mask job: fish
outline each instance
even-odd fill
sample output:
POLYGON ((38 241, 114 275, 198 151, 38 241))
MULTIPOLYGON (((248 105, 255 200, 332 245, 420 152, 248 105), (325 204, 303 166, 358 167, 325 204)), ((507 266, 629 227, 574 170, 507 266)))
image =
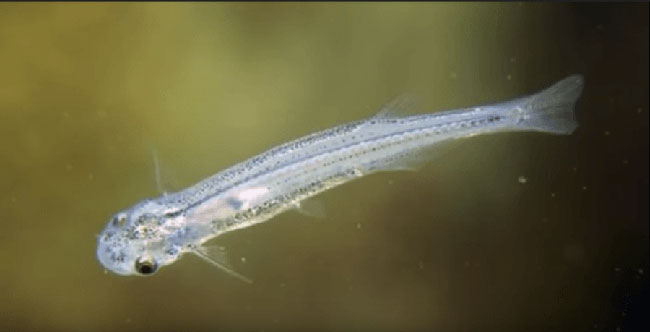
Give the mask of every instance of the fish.
POLYGON ((583 90, 584 80, 581 75, 572 75, 537 93, 499 103, 433 113, 410 115, 403 114, 412 104, 410 97, 400 97, 384 106, 375 116, 311 134, 278 146, 215 174, 183 190, 144 200, 112 216, 98 237, 96 256, 105 269, 123 276, 139 276, 152 275, 162 267, 172 264, 187 253, 192 253, 234 277, 246 282, 253 281, 233 270, 224 248, 207 243, 226 233, 264 222, 281 213, 293 209, 311 214, 307 208, 313 196, 345 183, 376 172, 385 171, 415 170, 435 157, 438 151, 451 142, 474 136, 507 132, 536 132, 560 135, 571 135, 578 126, 575 116, 575 105, 583 90))

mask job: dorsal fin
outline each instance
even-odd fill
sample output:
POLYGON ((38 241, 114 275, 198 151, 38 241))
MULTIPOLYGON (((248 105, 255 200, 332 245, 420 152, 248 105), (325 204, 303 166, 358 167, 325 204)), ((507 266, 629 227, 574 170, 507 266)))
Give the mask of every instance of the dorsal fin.
POLYGON ((415 108, 416 104, 416 96, 412 93, 405 93, 396 97, 391 101, 385 104, 373 117, 374 118, 382 119, 385 118, 396 118, 404 116, 408 114, 415 108))

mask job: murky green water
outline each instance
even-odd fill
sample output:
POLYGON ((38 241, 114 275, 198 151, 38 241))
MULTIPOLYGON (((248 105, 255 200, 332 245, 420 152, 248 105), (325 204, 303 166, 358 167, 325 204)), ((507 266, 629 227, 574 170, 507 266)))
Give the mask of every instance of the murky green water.
POLYGON ((0 236, 0 330, 67 331, 364 330, 518 331, 525 330, 630 331, 648 324, 645 314, 648 298, 648 5, 476 4, 324 4, 77 4, 0 4, 0 208, 4 214, 0 236), (586 88, 578 106, 579 130, 569 138, 536 134, 506 134, 471 139, 417 173, 383 173, 331 190, 320 197, 327 209, 326 219, 313 219, 291 212, 262 225, 228 234, 216 242, 227 247, 237 270, 256 281, 249 286, 192 257, 186 257, 150 278, 127 278, 105 273, 95 258, 96 236, 113 213, 146 197, 157 196, 151 151, 157 149, 167 189, 177 190, 279 143, 321 129, 371 115, 384 103, 405 90, 417 93, 421 112, 481 104, 532 92, 574 72, 585 74, 586 88))

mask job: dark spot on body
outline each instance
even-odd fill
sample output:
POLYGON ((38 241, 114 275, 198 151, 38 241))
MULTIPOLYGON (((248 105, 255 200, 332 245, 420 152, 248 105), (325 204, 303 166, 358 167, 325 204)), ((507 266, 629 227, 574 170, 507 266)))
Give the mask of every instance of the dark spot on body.
POLYGON ((231 197, 226 200, 227 204, 231 206, 234 209, 238 210, 243 206, 243 202, 241 200, 234 198, 231 197))

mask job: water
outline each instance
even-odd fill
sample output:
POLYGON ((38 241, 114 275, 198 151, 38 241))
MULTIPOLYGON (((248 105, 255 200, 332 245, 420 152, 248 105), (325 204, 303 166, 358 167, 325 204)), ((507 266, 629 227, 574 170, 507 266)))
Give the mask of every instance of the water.
POLYGON ((631 330, 643 323, 648 293, 648 5, 482 4, 0 4, 0 124, 2 167, 0 205, 5 214, 0 240, 0 295, 0 330, 432 330, 631 330), (241 283, 195 257, 186 258, 148 278, 122 277, 105 272, 95 258, 96 236, 113 213, 140 199, 157 195, 151 150, 157 150, 164 184, 172 192, 277 144, 334 125, 367 117, 396 95, 410 90, 419 96, 419 113, 487 103, 534 91, 571 73, 583 73, 586 84, 577 112, 581 127, 571 136, 512 134, 478 137, 456 147, 418 172, 376 174, 322 194, 327 217, 317 220, 290 211, 265 223, 219 237, 237 271, 254 278, 253 285, 241 283))

